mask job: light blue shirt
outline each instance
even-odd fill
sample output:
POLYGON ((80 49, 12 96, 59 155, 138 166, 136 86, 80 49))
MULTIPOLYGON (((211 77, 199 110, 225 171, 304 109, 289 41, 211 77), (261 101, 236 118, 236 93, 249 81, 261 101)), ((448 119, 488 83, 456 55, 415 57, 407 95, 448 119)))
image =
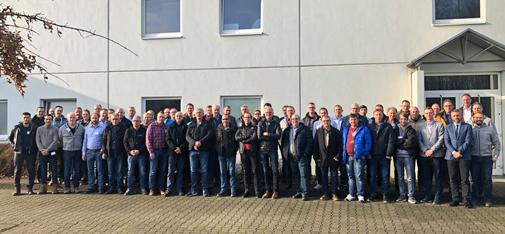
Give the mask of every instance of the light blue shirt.
POLYGON ((63 116, 59 118, 58 117, 54 117, 52 124, 55 127, 59 129, 60 127, 64 125, 68 122, 66 118, 63 116))
POLYGON ((331 126, 335 127, 336 128, 340 131, 342 131, 342 121, 344 116, 341 116, 341 117, 337 119, 336 116, 332 116, 331 118, 330 116, 331 122, 331 126))
POLYGON ((85 131, 82 152, 84 154, 86 154, 87 150, 90 149, 97 150, 101 149, 102 146, 103 136, 106 125, 98 123, 96 127, 93 127, 91 123, 85 128, 85 131))

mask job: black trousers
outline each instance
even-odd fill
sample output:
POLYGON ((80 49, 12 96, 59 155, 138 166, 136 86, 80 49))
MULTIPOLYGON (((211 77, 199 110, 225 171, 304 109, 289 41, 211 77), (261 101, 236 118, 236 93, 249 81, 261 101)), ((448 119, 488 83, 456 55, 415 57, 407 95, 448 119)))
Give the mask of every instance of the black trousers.
POLYGON ((250 151, 246 150, 242 155, 241 153, 241 160, 243 172, 244 189, 249 190, 251 184, 251 180, 253 181, 252 182, 255 194, 257 195, 259 194, 258 181, 258 175, 257 170, 259 162, 258 155, 250 151))
POLYGON ((16 189, 20 189, 21 186, 20 183, 21 174, 23 169, 23 163, 26 163, 26 165, 28 173, 28 189, 32 189, 33 187, 35 176, 35 168, 36 154, 32 153, 15 153, 13 160, 15 166, 14 171, 14 175, 15 185, 16 189))
POLYGON ((447 160, 448 172, 449 175, 451 192, 453 201, 462 202, 462 201, 471 202, 471 194, 470 183, 469 179, 471 166, 471 160, 456 159, 452 160, 447 160), (461 195, 459 194, 461 190, 461 195))

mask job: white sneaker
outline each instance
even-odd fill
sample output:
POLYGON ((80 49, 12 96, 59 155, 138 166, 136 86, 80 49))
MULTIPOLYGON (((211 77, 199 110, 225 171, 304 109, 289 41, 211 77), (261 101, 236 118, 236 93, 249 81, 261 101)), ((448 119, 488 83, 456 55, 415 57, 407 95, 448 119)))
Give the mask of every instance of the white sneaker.
POLYGON ((352 196, 353 195, 348 194, 345 199, 345 201, 351 201, 356 200, 356 197, 352 196))
POLYGON ((317 183, 314 187, 315 191, 316 190, 322 189, 322 185, 318 184, 317 183))
POLYGON ((365 203, 365 199, 364 196, 358 196, 358 201, 361 203, 365 203))

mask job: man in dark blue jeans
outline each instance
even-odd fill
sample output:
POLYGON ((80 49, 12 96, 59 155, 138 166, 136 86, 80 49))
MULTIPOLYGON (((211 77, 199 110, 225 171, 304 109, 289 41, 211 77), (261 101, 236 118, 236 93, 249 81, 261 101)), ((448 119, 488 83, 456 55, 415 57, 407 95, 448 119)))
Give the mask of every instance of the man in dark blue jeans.
POLYGON ((476 202, 482 199, 482 194, 486 207, 492 207, 492 166, 500 154, 501 146, 497 132, 495 128, 491 126, 487 126, 484 122, 484 115, 480 113, 475 113, 473 116, 472 142, 473 142, 471 149, 472 161, 472 193, 473 201, 476 202))
POLYGON ((109 188, 106 194, 111 194, 117 191, 117 193, 122 194, 124 193, 123 175, 125 165, 124 164, 124 158, 127 157, 125 150, 123 141, 126 129, 125 125, 120 124, 120 117, 118 114, 114 114, 111 120, 112 124, 106 127, 104 134, 103 146, 102 148, 103 154, 107 160, 109 176, 109 188))
POLYGON ((85 131, 82 149, 82 160, 87 163, 88 183, 88 187, 86 193, 91 193, 95 192, 96 188, 96 184, 98 184, 98 191, 100 194, 104 193, 104 167, 102 159, 101 154, 103 135, 106 125, 99 122, 99 117, 97 113, 93 113, 91 116, 91 122, 86 126, 85 131), (95 174, 99 175, 96 182, 95 180, 95 174))
POLYGON ((279 123, 273 119, 273 109, 270 107, 265 107, 265 119, 260 121, 258 125, 258 139, 260 143, 260 150, 261 162, 263 166, 264 179, 266 190, 262 197, 263 198, 268 198, 277 199, 279 195, 278 194, 279 181, 278 162, 278 152, 277 154, 278 141, 281 136, 281 129, 279 123))
POLYGON ((76 115, 72 112, 67 115, 68 122, 60 128, 58 133, 60 142, 62 143, 63 150, 64 176, 65 185, 64 186, 64 193, 79 193, 80 173, 80 167, 83 141, 85 133, 84 127, 76 122, 76 115))
MULTIPOLYGON (((238 150, 238 142, 235 138, 237 127, 231 124, 230 121, 229 115, 222 115, 222 122, 216 129, 216 150, 218 154, 219 163, 220 171, 220 191, 217 195, 221 197, 226 195, 226 191, 227 177, 229 177, 230 194, 232 198, 237 196, 237 187, 236 185, 235 174, 236 154, 238 150)), ((249 113, 246 113, 241 117, 244 118, 246 114, 248 118, 252 118, 249 113)))
POLYGON ((293 198, 302 198, 304 202, 309 200, 309 178, 308 163, 309 165, 312 149, 312 131, 307 127, 300 123, 300 116, 296 114, 291 116, 291 126, 288 127, 283 131, 281 139, 281 147, 283 151, 283 155, 285 155, 291 169, 294 184, 298 187, 296 194, 294 194, 293 198))
POLYGON ((135 180, 135 169, 138 167, 137 171, 139 175, 137 181, 139 182, 142 195, 147 195, 145 179, 145 162, 147 151, 145 143, 146 135, 146 128, 139 123, 141 123, 140 116, 134 116, 132 119, 132 127, 126 130, 125 135, 123 141, 125 149, 128 155, 128 188, 124 195, 129 195, 133 194, 133 188, 135 180))
POLYGON ((39 170, 41 186, 39 190, 38 194, 43 194, 47 193, 47 181, 48 163, 51 170, 52 191, 55 195, 57 192, 57 173, 56 148, 58 144, 58 129, 52 125, 52 121, 53 117, 50 115, 46 115, 43 117, 44 125, 37 128, 36 141, 38 149, 39 165, 39 170))
POLYGON ((186 136, 188 143, 190 163, 191 179, 191 189, 187 195, 190 196, 197 196, 196 188, 198 179, 198 170, 201 174, 201 184, 203 196, 206 197, 210 196, 208 188, 208 169, 209 151, 212 146, 210 143, 213 136, 213 132, 211 124, 203 119, 203 109, 199 108, 194 112, 194 120, 189 124, 186 136))
POLYGON ((36 143, 36 134, 37 126, 30 121, 31 114, 25 111, 22 115, 21 122, 17 125, 14 128, 11 132, 9 137, 9 141, 13 147, 15 152, 14 159, 14 165, 15 192, 11 195, 15 196, 20 195, 20 181, 23 162, 27 162, 26 163, 29 179, 27 188, 29 195, 33 194, 33 187, 35 176, 35 165, 37 148, 36 143))
POLYGON ((368 125, 372 138, 372 145, 371 158, 368 162, 368 167, 370 167, 370 180, 368 184, 370 185, 370 194, 369 201, 375 201, 379 199, 378 197, 381 193, 384 204, 388 202, 390 165, 395 149, 395 138, 392 126, 389 124, 383 121, 384 115, 381 110, 376 109, 373 114, 373 122, 368 125), (380 179, 380 190, 377 185, 377 179, 380 179))
POLYGON ((147 128, 146 133, 146 146, 148 150, 149 154, 150 161, 149 168, 150 166, 149 175, 149 190, 150 188, 149 196, 154 196, 158 194, 158 192, 164 195, 164 190, 166 186, 167 157, 166 132, 165 117, 163 112, 159 112, 156 118, 156 122, 151 123, 147 128))
POLYGON ((175 188, 180 196, 184 195, 183 190, 183 182, 185 162, 188 156, 188 143, 185 138, 187 129, 187 124, 184 123, 183 114, 182 112, 177 112, 174 117, 172 124, 168 126, 166 140, 168 147, 168 163, 167 186, 165 196, 170 196, 174 192, 175 188))

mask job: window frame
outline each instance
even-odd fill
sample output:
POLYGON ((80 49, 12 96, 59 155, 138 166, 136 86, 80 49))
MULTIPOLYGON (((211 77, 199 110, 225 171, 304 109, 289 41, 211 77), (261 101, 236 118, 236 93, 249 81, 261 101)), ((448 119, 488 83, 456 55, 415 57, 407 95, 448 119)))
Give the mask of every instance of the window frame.
POLYGON ((173 100, 178 100, 180 103, 179 110, 182 111, 183 102, 183 98, 180 96, 163 96, 159 97, 141 97, 141 107, 142 113, 148 112, 147 111, 147 101, 156 101, 173 100))
POLYGON ((146 22, 145 18, 146 14, 145 15, 146 6, 145 8, 146 0, 142 0, 141 3, 141 36, 143 40, 160 39, 182 38, 183 36, 183 11, 182 13, 183 5, 183 0, 179 0, 179 32, 154 33, 146 33, 146 22))
POLYGON ((264 18, 264 0, 259 0, 261 1, 260 8, 260 27, 257 29, 245 29, 229 30, 225 30, 224 27, 224 9, 225 3, 223 3, 227 0, 219 0, 220 4, 220 13, 219 11, 220 22, 219 31, 221 36, 230 36, 251 35, 259 35, 263 34, 264 18))
POLYGON ((7 112, 7 118, 5 119, 6 123, 6 133, 4 134, 0 134, 0 142, 4 142, 8 141, 9 127, 9 108, 8 99, 0 99, 0 103, 6 103, 7 107, 6 114, 7 112))
POLYGON ((436 19, 436 5, 435 1, 437 0, 432 0, 432 24, 435 26, 441 26, 460 25, 481 24, 485 24, 487 23, 486 18, 486 0, 480 0, 480 17, 478 18, 472 18, 450 19, 439 19, 441 20, 436 19))

